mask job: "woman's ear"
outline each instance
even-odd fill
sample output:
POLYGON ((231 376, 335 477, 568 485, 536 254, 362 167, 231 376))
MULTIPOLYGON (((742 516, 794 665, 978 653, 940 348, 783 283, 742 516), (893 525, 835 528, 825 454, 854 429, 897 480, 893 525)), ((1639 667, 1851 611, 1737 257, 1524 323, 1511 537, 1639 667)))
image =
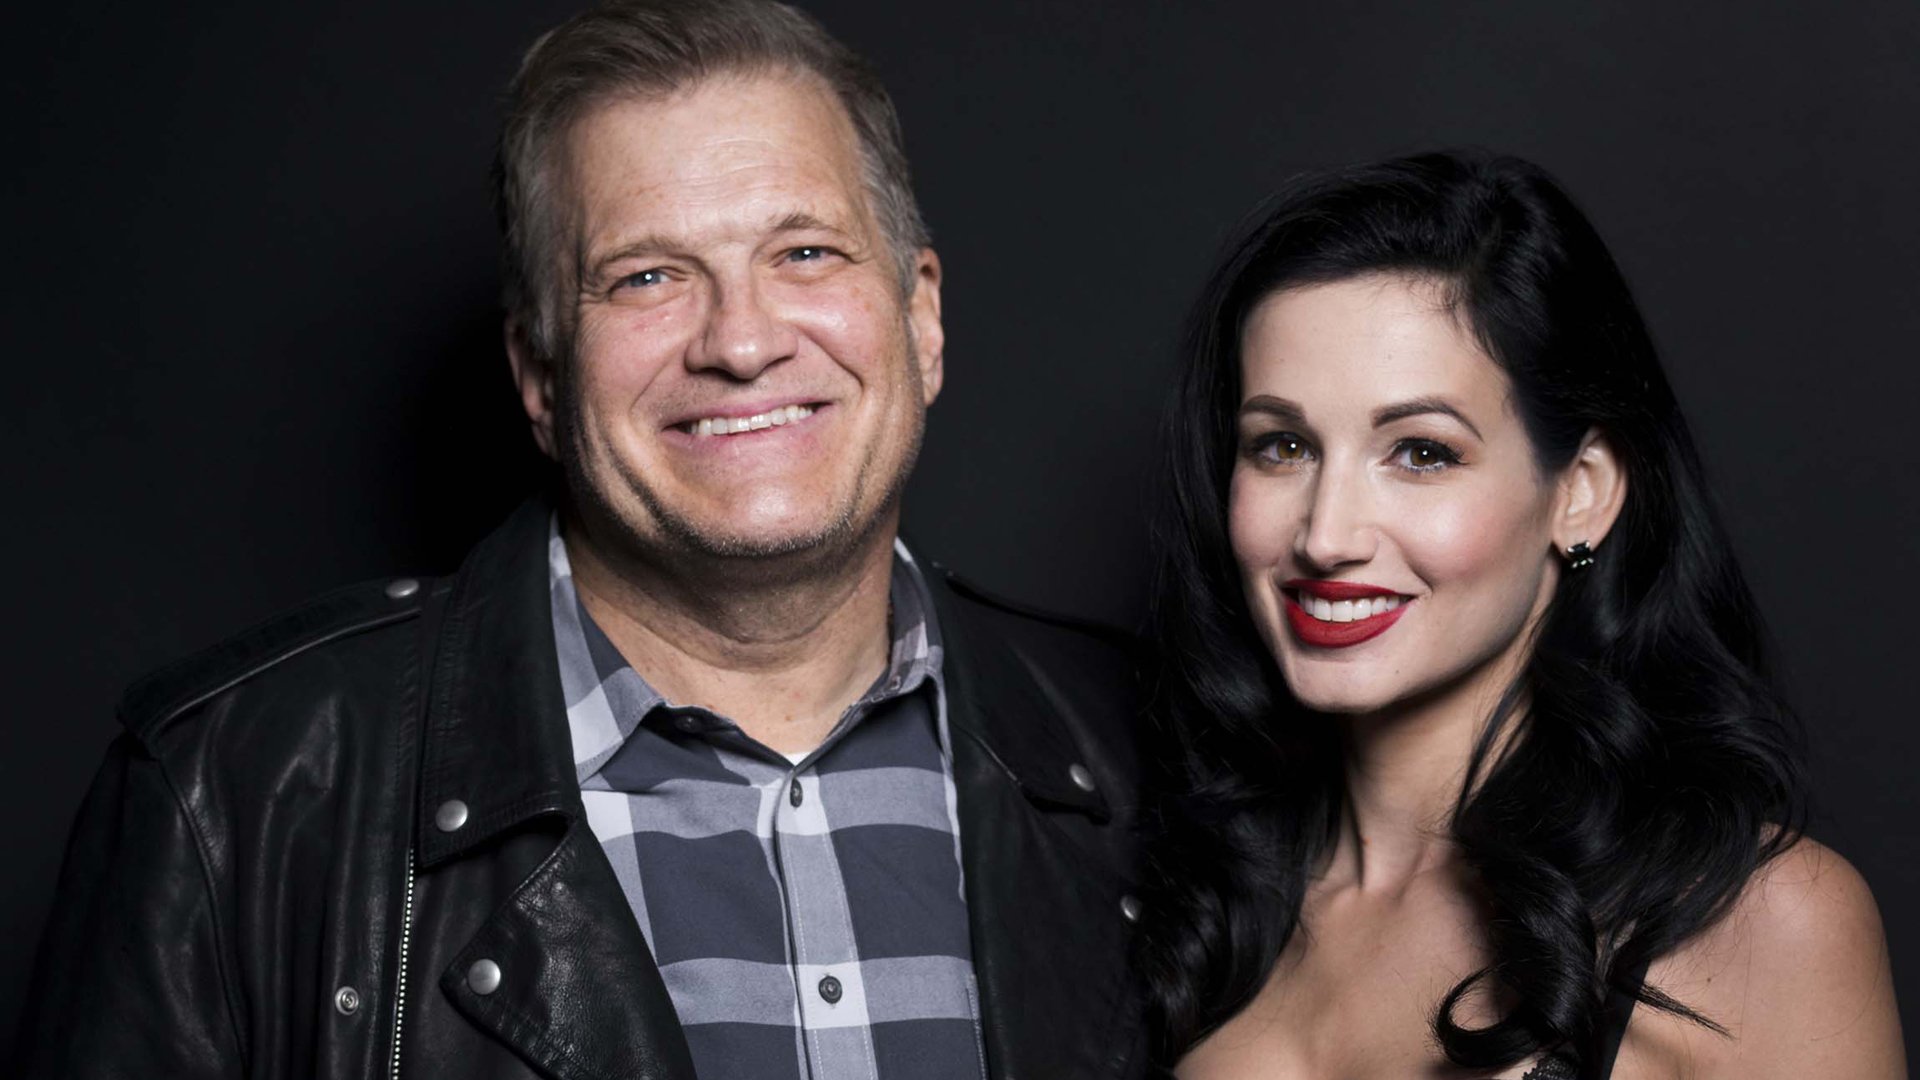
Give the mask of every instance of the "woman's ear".
POLYGON ((1597 551, 1619 515, 1626 495, 1627 478, 1624 466, 1606 434, 1597 428, 1586 433, 1571 463, 1560 473, 1552 531, 1553 543, 1561 553, 1582 542, 1597 551))

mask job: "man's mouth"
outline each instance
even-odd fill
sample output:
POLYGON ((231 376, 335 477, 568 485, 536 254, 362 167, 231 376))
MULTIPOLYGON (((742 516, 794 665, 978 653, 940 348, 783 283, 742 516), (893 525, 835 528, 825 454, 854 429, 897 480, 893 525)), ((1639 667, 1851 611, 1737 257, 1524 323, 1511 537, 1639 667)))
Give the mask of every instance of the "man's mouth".
POLYGON ((775 408, 747 416, 720 416, 701 418, 678 425, 679 430, 691 436, 729 436, 797 423, 812 415, 815 410, 814 406, 795 404, 775 408))

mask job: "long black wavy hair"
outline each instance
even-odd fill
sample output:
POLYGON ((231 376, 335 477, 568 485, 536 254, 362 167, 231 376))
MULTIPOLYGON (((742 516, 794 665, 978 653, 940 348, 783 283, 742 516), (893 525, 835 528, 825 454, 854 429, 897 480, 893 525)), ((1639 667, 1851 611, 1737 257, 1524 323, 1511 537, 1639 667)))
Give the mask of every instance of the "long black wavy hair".
POLYGON ((1293 702, 1250 620, 1227 530, 1227 490, 1235 456, 1242 327, 1253 306, 1279 290, 1385 272, 1440 281, 1486 352, 1503 370, 1544 474, 1566 467, 1589 430, 1604 431, 1627 472, 1626 503, 1590 569, 1563 575, 1520 677, 1488 719, 1450 823, 1451 836, 1488 898, 1489 963, 1437 1002, 1432 1029, 1446 1057, 1459 1066, 1498 1070, 1545 1051, 1592 1061, 1610 991, 1719 1030, 1717 1023, 1638 979, 1638 972, 1724 915, 1754 871, 1797 839, 1804 818, 1799 729, 1767 674, 1756 609, 1715 511, 1695 447, 1625 281, 1591 224, 1543 169, 1513 157, 1446 151, 1305 178, 1257 210, 1227 249, 1188 317, 1182 366, 1165 425, 1167 480, 1153 621, 1168 664, 1158 686, 1161 783, 1151 864, 1154 899, 1141 957, 1157 1014, 1160 1057, 1174 1060, 1252 1000, 1296 928, 1309 875, 1329 851, 1343 802, 1338 724, 1293 702), (1468 1028, 1454 1018, 1463 996, 1479 984, 1508 1008, 1491 1026, 1468 1028))

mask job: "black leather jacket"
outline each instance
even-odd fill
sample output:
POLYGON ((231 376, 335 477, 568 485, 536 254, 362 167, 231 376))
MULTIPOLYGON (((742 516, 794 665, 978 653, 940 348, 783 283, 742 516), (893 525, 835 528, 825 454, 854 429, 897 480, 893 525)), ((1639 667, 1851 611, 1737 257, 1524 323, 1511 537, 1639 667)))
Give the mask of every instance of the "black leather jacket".
MULTIPOLYGON (((121 706, 124 724, 76 822, 22 1030, 23 1075, 38 1077, 610 1077, 691 1080, 693 1072, 672 1004, 620 887, 581 811, 551 636, 542 505, 532 502, 482 543, 451 579, 358 586, 328 596, 137 684, 121 706), (467 974, 483 958, 500 969, 498 989, 482 995, 467 974), (469 812, 457 829, 442 831, 435 813, 456 798, 469 812)), ((1126 656, 1109 642, 986 601, 939 569, 929 575, 944 639, 964 866, 989 1068, 996 1079, 1051 1080, 1142 1075, 1146 1056, 1127 960, 1132 917, 1135 692, 1126 656)))

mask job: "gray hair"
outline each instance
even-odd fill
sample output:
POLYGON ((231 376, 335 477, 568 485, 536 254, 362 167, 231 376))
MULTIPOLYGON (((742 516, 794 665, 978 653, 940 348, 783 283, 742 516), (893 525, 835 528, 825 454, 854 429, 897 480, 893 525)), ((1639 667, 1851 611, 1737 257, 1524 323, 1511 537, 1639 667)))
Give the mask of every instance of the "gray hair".
POLYGON ((571 320, 560 298, 579 269, 563 261, 570 200, 557 186, 562 148, 572 125, 594 108, 623 95, 664 96, 716 75, 787 70, 819 77, 843 107, 857 135, 863 178, 875 217, 890 247, 903 293, 910 291, 916 256, 930 238, 913 193, 898 119, 890 98, 872 68, 807 14, 773 0, 616 0, 576 16, 543 35, 530 47, 511 83, 495 168, 496 201, 503 237, 503 304, 525 329, 535 350, 548 357, 558 357, 571 320))

